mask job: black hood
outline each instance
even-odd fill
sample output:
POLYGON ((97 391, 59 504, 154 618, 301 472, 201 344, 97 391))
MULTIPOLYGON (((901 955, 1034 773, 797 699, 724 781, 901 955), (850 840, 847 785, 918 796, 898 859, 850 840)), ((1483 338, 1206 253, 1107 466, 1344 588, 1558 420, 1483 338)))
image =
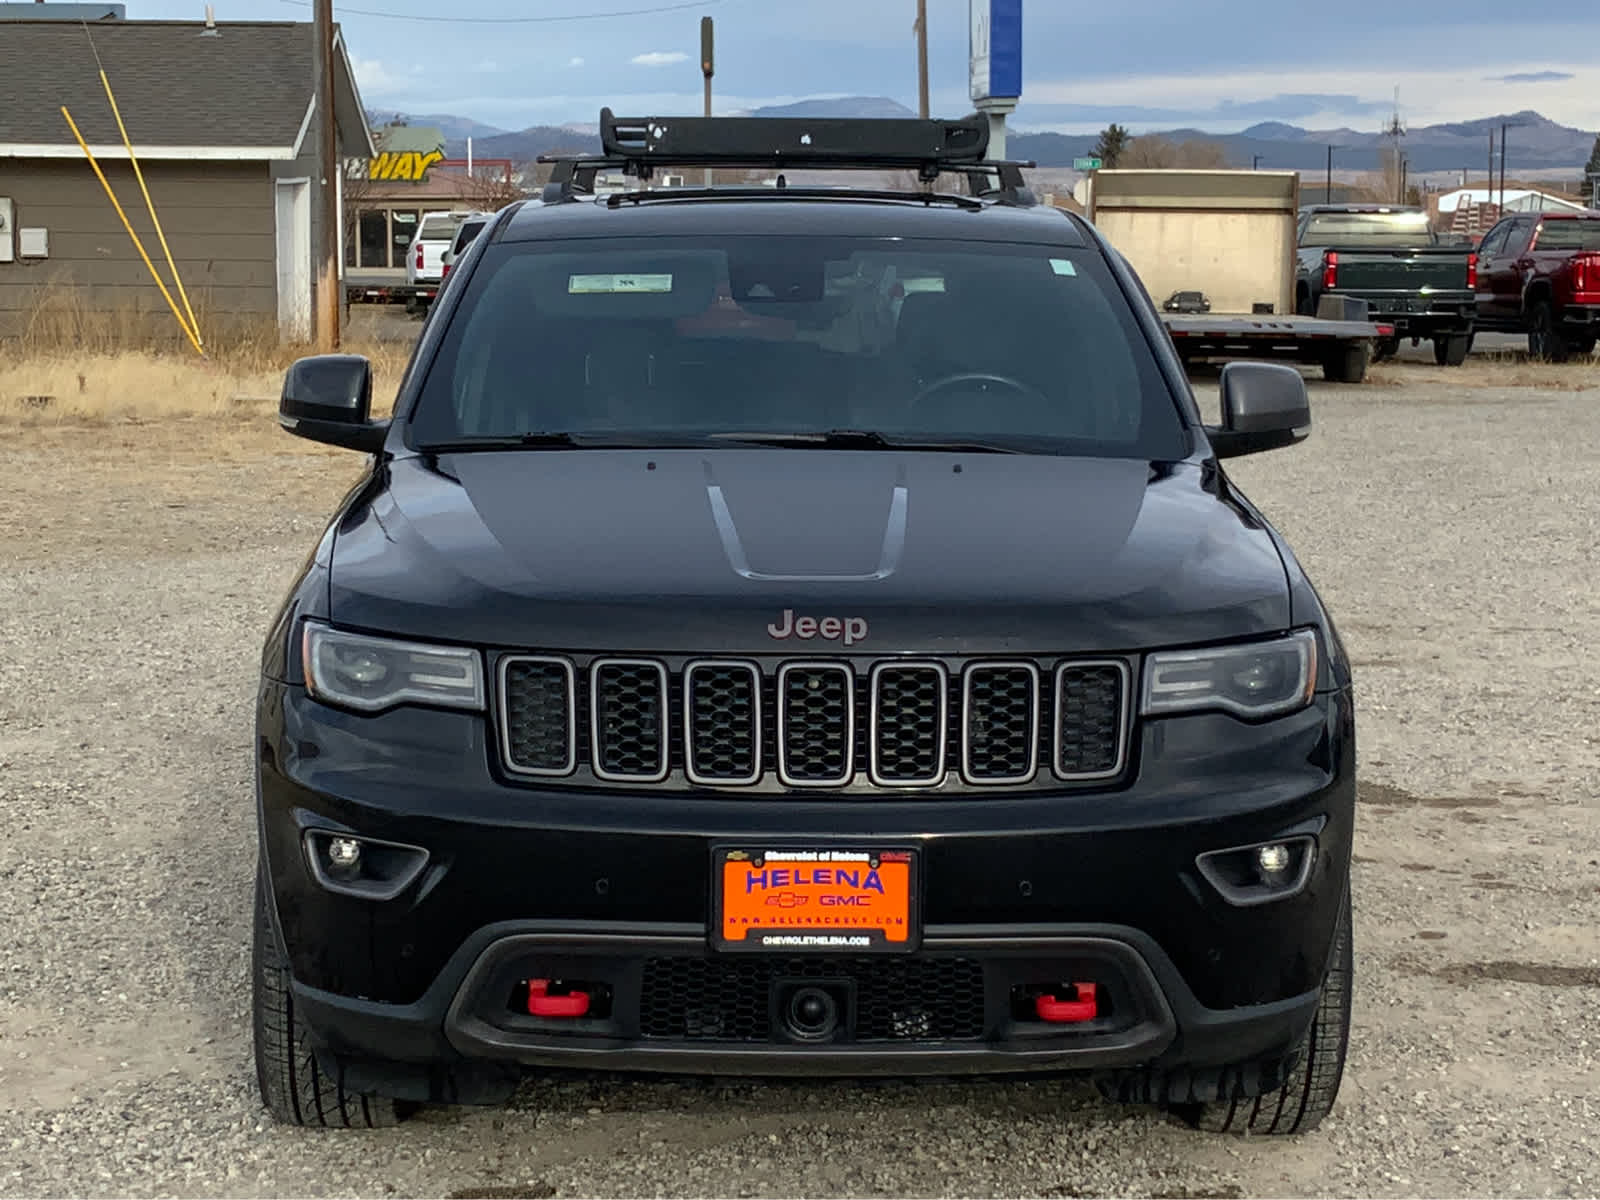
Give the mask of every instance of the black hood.
POLYGON ((852 631, 852 649, 951 653, 1133 650, 1278 631, 1290 622, 1285 568, 1266 529, 1220 495, 1199 465, 1160 467, 1135 460, 1020 455, 764 449, 622 451, 592 450, 478 452, 396 460, 381 468, 387 477, 347 514, 338 533, 331 576, 331 618, 346 627, 486 645, 581 650, 825 653, 840 650, 844 639, 773 637, 815 618, 824 634, 852 631))

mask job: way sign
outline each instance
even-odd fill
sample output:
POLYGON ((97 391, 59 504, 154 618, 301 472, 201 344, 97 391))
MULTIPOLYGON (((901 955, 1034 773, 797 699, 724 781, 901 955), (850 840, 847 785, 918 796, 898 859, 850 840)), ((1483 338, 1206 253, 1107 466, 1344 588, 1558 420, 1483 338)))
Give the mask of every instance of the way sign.
POLYGON ((1081 171, 1100 169, 1103 164, 1103 160, 1099 157, 1078 157, 1073 160, 1073 169, 1081 171))

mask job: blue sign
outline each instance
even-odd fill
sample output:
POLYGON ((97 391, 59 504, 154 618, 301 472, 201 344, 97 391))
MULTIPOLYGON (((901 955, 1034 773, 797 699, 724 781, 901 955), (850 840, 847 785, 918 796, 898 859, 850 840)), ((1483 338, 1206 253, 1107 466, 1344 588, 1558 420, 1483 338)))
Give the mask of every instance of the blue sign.
POLYGON ((1016 100, 1022 94, 1022 0, 969 0, 970 31, 969 54, 970 96, 974 102, 993 100, 1016 100))

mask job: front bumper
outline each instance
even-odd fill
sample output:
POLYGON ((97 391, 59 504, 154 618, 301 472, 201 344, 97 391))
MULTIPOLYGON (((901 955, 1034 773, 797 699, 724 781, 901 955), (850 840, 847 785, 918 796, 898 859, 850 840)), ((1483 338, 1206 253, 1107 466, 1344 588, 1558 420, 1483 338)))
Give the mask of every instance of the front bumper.
POLYGON ((323 1049, 353 1063, 576 1065, 683 1071, 832 1074, 1220 1066, 1285 1052, 1310 1023, 1347 881, 1354 802, 1354 743, 1349 695, 1331 692, 1297 715, 1258 726, 1211 714, 1144 723, 1138 738, 1138 774, 1131 787, 1099 793, 841 801, 562 791, 501 782, 480 716, 399 710, 373 719, 316 705, 298 687, 267 681, 261 695, 257 766, 264 856, 298 1008, 323 1049), (709 949, 710 847, 720 841, 915 845, 921 853, 921 945, 910 955, 725 955, 709 949), (359 899, 322 886, 302 849, 305 830, 342 831, 428 849, 426 867, 393 899, 359 899), (1300 834, 1314 837, 1318 853, 1303 888, 1287 898, 1247 908, 1230 902, 1195 868, 1198 854, 1300 834), (776 989, 795 979, 826 979, 854 1009, 836 1041, 796 1043, 769 1009, 776 989), (1095 980, 1108 1004, 1094 1021, 1066 1027, 1029 1018, 1025 990, 1044 981, 1095 980), (606 1003, 576 1022, 531 1017, 516 990, 532 977, 582 981, 606 1003))

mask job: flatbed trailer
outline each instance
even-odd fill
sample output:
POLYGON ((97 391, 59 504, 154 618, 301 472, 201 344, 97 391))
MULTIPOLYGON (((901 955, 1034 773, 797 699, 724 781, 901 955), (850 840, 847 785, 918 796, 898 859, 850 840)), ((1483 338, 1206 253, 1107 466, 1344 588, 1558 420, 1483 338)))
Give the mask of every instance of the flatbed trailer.
POLYGON ((409 305, 430 303, 436 298, 440 285, 436 283, 418 284, 368 282, 370 283, 347 282, 345 286, 346 303, 366 303, 385 304, 405 301, 409 305))
POLYGON ((1296 230, 1300 198, 1299 176, 1292 172, 1212 170, 1099 170, 1090 176, 1086 215, 1134 269, 1160 307, 1170 300, 1190 309, 1202 305, 1206 311, 1163 311, 1162 318, 1185 362, 1221 358, 1270 358, 1321 366, 1327 380, 1354 383, 1363 380, 1378 339, 1393 336, 1393 327, 1371 322, 1364 303, 1340 296, 1325 297, 1316 317, 1295 314, 1296 230))
POLYGON ((1211 358, 1273 358, 1313 365, 1326 365, 1333 347, 1346 354, 1366 348, 1366 358, 1370 361, 1370 346, 1380 338, 1393 336, 1393 326, 1362 320, 1296 316, 1290 317, 1260 317, 1165 313, 1161 316, 1184 361, 1211 358))

